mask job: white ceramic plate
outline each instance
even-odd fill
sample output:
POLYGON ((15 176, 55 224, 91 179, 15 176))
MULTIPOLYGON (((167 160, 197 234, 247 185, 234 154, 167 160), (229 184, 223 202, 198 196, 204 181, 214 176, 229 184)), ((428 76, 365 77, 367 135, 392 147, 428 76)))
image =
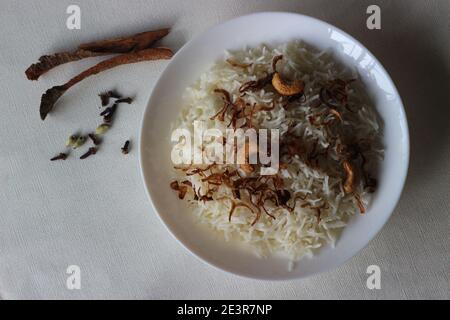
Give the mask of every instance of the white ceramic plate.
POLYGON ((379 61, 360 43, 352 37, 336 27, 316 19, 298 14, 269 12, 253 14, 237 18, 214 27, 186 44, 172 59, 155 86, 144 114, 140 140, 140 161, 144 182, 154 208, 170 232, 189 250, 201 259, 218 268, 243 276, 262 279, 290 279, 304 277, 339 266, 358 252, 378 233, 390 216, 400 196, 406 177, 409 158, 409 140, 407 122, 401 99, 391 79, 379 61), (267 258, 259 258, 243 246, 235 243, 228 243, 204 227, 198 224, 186 205, 186 201, 180 201, 169 186, 173 175, 171 158, 170 125, 175 120, 182 105, 182 95, 186 87, 190 85, 216 61, 224 56, 225 50, 239 50, 245 47, 257 46, 262 43, 277 44, 296 39, 301 39, 320 49, 332 48, 337 59, 348 65, 357 69, 384 123, 385 158, 381 165, 379 180, 379 187, 366 214, 355 216, 344 230, 335 248, 327 247, 323 249, 313 258, 306 258, 297 263, 292 271, 288 271, 288 262, 286 258, 275 256, 267 258))

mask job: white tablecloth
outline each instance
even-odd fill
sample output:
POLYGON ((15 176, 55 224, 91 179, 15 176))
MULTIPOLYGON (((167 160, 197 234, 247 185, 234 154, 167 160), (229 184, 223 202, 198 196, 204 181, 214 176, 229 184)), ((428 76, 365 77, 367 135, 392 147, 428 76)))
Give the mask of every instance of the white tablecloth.
POLYGON ((449 0, 359 1, 306 0, 266 1, 259 0, 149 1, 76 1, 81 9, 81 30, 67 30, 66 25, 66 7, 74 1, 24 1, 0 0, 0 297, 4 299, 27 298, 182 298, 293 299, 340 298, 363 299, 398 298, 449 298, 450 123, 449 85, 450 63, 450 4, 449 0), (198 260, 178 244, 161 223, 152 210, 141 180, 137 154, 138 134, 145 105, 155 81, 168 62, 144 63, 120 67, 84 81, 64 95, 54 113, 43 123, 39 118, 38 110, 41 93, 53 85, 62 83, 99 59, 90 59, 59 67, 35 83, 25 79, 24 70, 42 54, 73 48, 82 42, 132 33, 164 26, 173 26, 173 31, 163 43, 176 49, 211 26, 230 18, 257 11, 293 11, 313 16, 334 24, 358 38, 379 58, 393 78, 403 98, 410 125, 412 149, 409 177, 398 207, 385 227, 369 246, 340 268, 301 281, 269 282, 240 278, 215 269, 198 260), (112 88, 136 97, 135 103, 120 108, 114 127, 107 135, 99 153, 84 162, 73 157, 63 162, 50 162, 49 158, 63 149, 66 137, 76 131, 86 132, 97 125, 99 108, 98 92, 112 88), (366 7, 377 3, 381 8, 382 29, 371 31, 366 28, 366 7), (366 267, 373 264, 381 267, 381 290, 369 290, 366 286, 366 267), (68 265, 78 265, 81 269, 81 290, 68 290, 66 286, 68 265), (121 156, 120 147, 128 137, 133 141, 130 155, 121 156))

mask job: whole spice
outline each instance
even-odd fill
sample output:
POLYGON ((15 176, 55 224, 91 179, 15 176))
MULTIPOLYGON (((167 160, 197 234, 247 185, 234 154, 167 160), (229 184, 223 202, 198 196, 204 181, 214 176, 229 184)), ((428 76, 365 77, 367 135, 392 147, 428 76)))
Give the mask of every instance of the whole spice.
POLYGON ((80 155, 80 159, 85 159, 91 155, 97 154, 96 153, 98 149, 97 147, 90 147, 86 153, 84 153, 81 157, 80 155))
POLYGON ((131 104, 133 100, 131 97, 127 97, 125 98, 119 98, 118 101, 117 99, 115 103, 124 103, 131 104))
POLYGON ((41 97, 40 112, 41 119, 44 120, 53 107, 57 100, 71 87, 89 76, 97 74, 103 71, 108 70, 120 65, 162 59, 171 59, 173 53, 169 48, 151 48, 135 52, 123 54, 103 61, 92 67, 84 71, 70 80, 66 84, 55 86, 47 90, 41 97))
POLYGON ((114 91, 107 91, 99 94, 99 98, 100 96, 102 106, 106 106, 109 104, 110 98, 120 99, 121 97, 119 94, 114 91))
POLYGON ((65 52, 57 53, 50 55, 44 55, 39 58, 39 62, 33 64, 25 71, 26 77, 30 80, 37 80, 41 75, 58 66, 69 62, 81 60, 81 59, 93 57, 105 55, 106 53, 97 52, 93 52, 79 49, 73 52, 65 52))
POLYGON ((72 145, 74 149, 81 147, 86 141, 86 137, 82 136, 79 136, 76 140, 74 144, 72 145))
POLYGON ((128 154, 129 152, 130 141, 128 139, 124 144, 122 148, 121 149, 122 153, 124 154, 128 154))
POLYGON ((100 100, 101 98, 101 103, 103 107, 107 106, 109 103, 111 98, 116 99, 117 99, 115 102, 116 104, 121 103, 126 103, 131 104, 133 100, 131 97, 129 97, 123 98, 121 95, 114 91, 107 91, 99 94, 100 100))
MULTIPOLYGON (((128 97, 124 98, 119 98, 115 101, 113 105, 104 109, 100 114, 100 116, 103 116, 103 119, 104 123, 111 123, 113 118, 114 114, 115 113, 119 103, 126 103, 131 104, 132 100, 133 101, 131 97, 128 97)), ((108 99, 108 104, 109 102, 109 97, 108 99)))
POLYGON ((101 142, 100 138, 95 135, 96 134, 91 133, 89 134, 88 135, 89 139, 90 138, 94 145, 99 145, 101 142))
POLYGON ((50 161, 62 160, 66 160, 66 159, 68 155, 65 153, 59 153, 58 155, 50 159, 50 161))
POLYGON ((127 37, 112 39, 103 40, 80 45, 78 49, 87 50, 93 52, 118 53, 136 52, 148 48, 156 42, 166 36, 170 32, 170 28, 165 28, 157 30, 144 32, 140 33, 127 37))
POLYGON ((103 119, 105 123, 111 123, 112 121, 113 116, 117 108, 117 103, 115 103, 110 107, 106 107, 104 111, 100 113, 100 116, 103 116, 103 119))
POLYGON ((41 56, 38 63, 32 65, 24 72, 29 80, 36 80, 43 74, 55 67, 66 63, 92 57, 117 53, 124 53, 133 52, 149 48, 149 47, 169 33, 169 29, 166 29, 144 32, 127 37, 112 39, 82 44, 73 52, 65 52, 41 56))
POLYGON ((72 135, 67 139, 66 144, 66 146, 69 147, 74 147, 75 143, 77 142, 78 136, 74 135, 72 135))
POLYGON ((111 126, 107 123, 102 123, 104 124, 99 125, 96 129, 95 133, 98 134, 103 134, 107 132, 111 126))

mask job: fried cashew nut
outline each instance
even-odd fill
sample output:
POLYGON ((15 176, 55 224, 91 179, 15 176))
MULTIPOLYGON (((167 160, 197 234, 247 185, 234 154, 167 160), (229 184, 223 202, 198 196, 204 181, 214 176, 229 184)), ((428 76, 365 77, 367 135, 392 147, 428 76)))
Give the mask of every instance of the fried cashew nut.
POLYGON ((354 170, 352 165, 349 161, 345 160, 343 163, 343 167, 345 171, 346 175, 346 178, 343 187, 345 193, 348 194, 352 193, 354 190, 354 179, 355 175, 354 174, 354 170))
POLYGON ((284 96, 289 96, 296 95, 302 93, 303 93, 304 87, 304 82, 300 80, 295 80, 291 83, 287 83, 287 82, 283 80, 278 72, 275 72, 272 79, 272 84, 278 93, 284 96))

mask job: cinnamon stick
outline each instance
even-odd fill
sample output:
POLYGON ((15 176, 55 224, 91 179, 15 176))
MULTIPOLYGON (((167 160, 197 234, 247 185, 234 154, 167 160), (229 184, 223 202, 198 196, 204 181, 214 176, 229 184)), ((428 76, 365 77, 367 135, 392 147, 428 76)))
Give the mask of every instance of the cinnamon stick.
POLYGON ((167 28, 158 30, 139 33, 129 37, 124 37, 120 38, 103 40, 79 45, 77 49, 86 50, 91 52, 106 53, 125 53, 133 51, 138 51, 149 48, 153 43, 160 39, 164 37, 171 31, 167 28))
POLYGON ((29 80, 36 80, 43 74, 57 66, 70 62, 77 61, 86 58, 104 55, 106 53, 97 52, 93 52, 82 50, 77 50, 73 52, 66 52, 58 53, 51 55, 44 55, 39 58, 39 62, 31 65, 25 72, 26 75, 29 80))
POLYGON ((122 54, 103 61, 79 74, 63 85, 55 86, 47 90, 41 97, 40 112, 41 119, 44 120, 53 107, 57 100, 70 88, 79 82, 88 77, 120 65, 160 59, 169 59, 173 56, 173 52, 168 48, 164 48, 151 48, 142 50, 135 52, 122 54))
POLYGON ((79 45, 76 51, 68 52, 56 53, 52 55, 44 55, 39 58, 39 62, 31 65, 25 72, 26 75, 29 80, 36 80, 43 74, 55 67, 70 62, 80 60, 86 58, 111 54, 134 52, 149 48, 153 44, 168 34, 170 29, 167 28, 158 30, 140 33, 127 37, 103 40, 79 45))

